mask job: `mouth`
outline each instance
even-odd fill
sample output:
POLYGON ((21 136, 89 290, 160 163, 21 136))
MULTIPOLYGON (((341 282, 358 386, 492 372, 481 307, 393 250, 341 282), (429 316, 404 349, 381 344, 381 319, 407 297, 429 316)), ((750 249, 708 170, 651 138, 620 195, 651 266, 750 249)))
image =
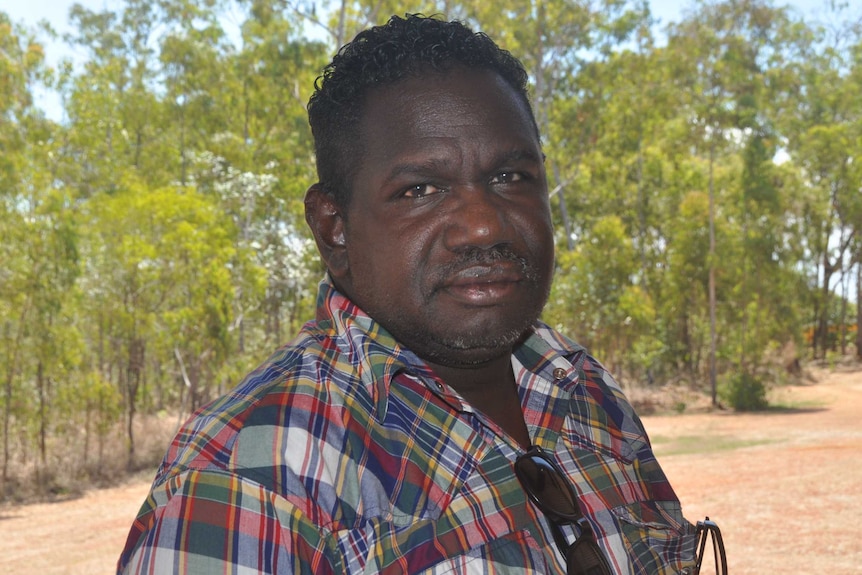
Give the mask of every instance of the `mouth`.
POLYGON ((441 290, 463 303, 474 306, 491 306, 503 304, 518 288, 525 278, 525 274, 517 264, 506 262, 497 262, 493 264, 476 264, 460 269, 450 276, 441 286, 441 290))

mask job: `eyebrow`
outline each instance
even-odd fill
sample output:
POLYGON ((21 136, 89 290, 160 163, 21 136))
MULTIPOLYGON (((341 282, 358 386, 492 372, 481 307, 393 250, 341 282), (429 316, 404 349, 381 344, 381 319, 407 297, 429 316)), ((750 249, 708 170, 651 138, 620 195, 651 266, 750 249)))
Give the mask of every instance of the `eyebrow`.
POLYGON ((387 175, 386 179, 391 180, 405 174, 409 175, 435 172, 449 165, 449 161, 441 158, 439 159, 430 159, 418 162, 405 162, 394 166, 387 175))
POLYGON ((534 151, 523 149, 516 149, 499 157, 496 162, 498 164, 503 164, 520 161, 529 161, 537 163, 543 163, 544 159, 544 154, 538 155, 534 151))
MULTIPOLYGON (((409 175, 431 173, 438 171, 450 165, 451 161, 441 158, 432 158, 418 162, 405 162, 394 166, 386 176, 386 180, 391 180, 405 174, 409 175)), ((495 165, 503 165, 522 161, 526 161, 540 164, 544 162, 544 154, 540 155, 530 150, 524 149, 515 149, 497 156, 492 163, 495 165)))

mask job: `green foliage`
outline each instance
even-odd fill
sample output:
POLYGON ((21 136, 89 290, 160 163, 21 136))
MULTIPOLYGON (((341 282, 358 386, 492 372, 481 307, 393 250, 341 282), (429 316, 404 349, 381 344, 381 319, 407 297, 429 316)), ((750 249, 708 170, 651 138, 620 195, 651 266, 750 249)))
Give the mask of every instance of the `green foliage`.
POLYGON ((609 216, 596 222, 588 235, 584 236, 574 251, 560 254, 557 263, 558 269, 549 307, 545 317, 553 323, 562 324, 574 317, 578 330, 575 336, 612 364, 626 357, 625 351, 653 321, 654 313, 649 296, 639 287, 630 283, 637 267, 636 256, 631 240, 627 237, 621 220, 615 216, 609 216), (612 332, 604 328, 609 324, 623 328, 612 332))
POLYGON ((40 471, 68 451, 88 470, 107 458, 105 444, 122 432, 130 466, 143 458, 134 432, 139 415, 166 411, 178 417, 230 387, 314 315, 316 285, 323 271, 303 219, 303 194, 315 178, 313 149, 304 109, 315 79, 331 54, 360 29, 403 12, 443 13, 482 29, 523 60, 531 78, 532 99, 544 145, 558 240, 556 280, 543 318, 585 344, 623 380, 656 383, 679 378, 703 388, 710 373, 711 310, 715 318, 716 367, 729 405, 759 406, 768 380, 733 373, 775 374, 764 367, 777 350, 810 345, 815 356, 847 350, 852 332, 840 328, 862 319, 848 292, 862 260, 862 122, 862 35, 836 3, 836 30, 799 20, 766 0, 703 2, 660 35, 641 1, 488 3, 490 2, 236 2, 127 0, 102 11, 72 7, 70 45, 83 61, 48 67, 38 35, 0 16, 0 411, 5 489, 15 460, 40 471), (62 97, 62 122, 53 122, 33 103, 36 88, 62 97), (710 310, 710 270, 717 295, 710 310))
POLYGON ((761 378, 745 372, 729 375, 719 388, 719 397, 737 411, 757 411, 765 409, 768 405, 766 394, 766 387, 761 378))

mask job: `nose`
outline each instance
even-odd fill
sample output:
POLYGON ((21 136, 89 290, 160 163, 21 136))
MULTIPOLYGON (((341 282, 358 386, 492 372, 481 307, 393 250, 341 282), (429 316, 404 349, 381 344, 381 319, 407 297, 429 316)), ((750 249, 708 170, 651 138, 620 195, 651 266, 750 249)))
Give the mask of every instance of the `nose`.
POLYGON ((504 199, 483 186, 462 186, 450 192, 454 197, 447 215, 447 226, 445 238, 446 247, 454 252, 468 248, 489 248, 511 242, 511 230, 506 212, 504 199))

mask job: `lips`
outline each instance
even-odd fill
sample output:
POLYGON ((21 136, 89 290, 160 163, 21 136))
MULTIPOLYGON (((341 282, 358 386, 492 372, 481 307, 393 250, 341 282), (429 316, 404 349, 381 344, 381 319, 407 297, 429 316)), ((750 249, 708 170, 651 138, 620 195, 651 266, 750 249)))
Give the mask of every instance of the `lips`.
POLYGON ((442 284, 441 289, 455 299, 470 305, 487 306, 501 304, 517 290, 519 284, 526 278, 521 265, 511 262, 497 262, 492 265, 472 265, 459 269, 454 273, 442 284))
POLYGON ((459 270, 450 276, 448 283, 450 285, 458 285, 484 283, 515 282, 522 280, 524 275, 519 265, 509 262, 497 262, 492 264, 472 265, 459 270))

